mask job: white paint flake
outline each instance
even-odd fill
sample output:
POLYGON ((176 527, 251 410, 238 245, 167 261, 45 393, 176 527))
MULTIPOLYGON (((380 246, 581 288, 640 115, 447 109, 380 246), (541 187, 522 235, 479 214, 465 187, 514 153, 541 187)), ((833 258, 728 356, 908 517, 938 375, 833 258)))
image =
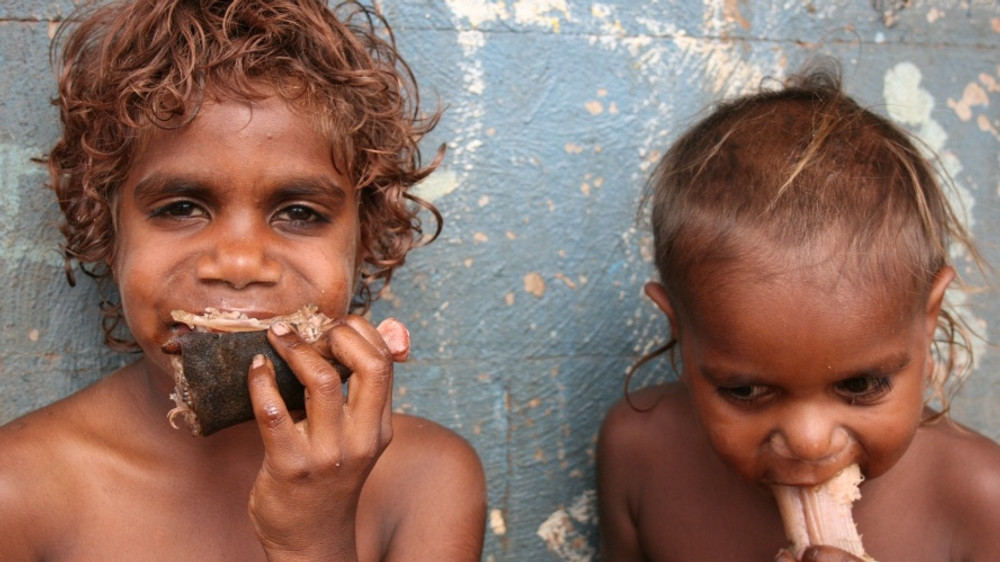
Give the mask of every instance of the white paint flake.
POLYGON ((413 194, 432 203, 456 190, 459 184, 457 174, 452 170, 445 168, 438 168, 433 174, 414 186, 413 190, 413 194))
POLYGON ((596 559, 596 551, 586 538, 578 529, 578 525, 585 529, 597 524, 596 501, 596 492, 592 490, 587 490, 574 499, 573 503, 567 508, 559 508, 548 517, 539 527, 536 533, 546 544, 548 550, 565 562, 589 562, 596 559))
POLYGON ((446 4, 452 13, 457 17, 465 20, 474 27, 477 27, 483 23, 507 18, 508 16, 505 3, 501 1, 497 2, 491 2, 484 0, 446 0, 446 4))

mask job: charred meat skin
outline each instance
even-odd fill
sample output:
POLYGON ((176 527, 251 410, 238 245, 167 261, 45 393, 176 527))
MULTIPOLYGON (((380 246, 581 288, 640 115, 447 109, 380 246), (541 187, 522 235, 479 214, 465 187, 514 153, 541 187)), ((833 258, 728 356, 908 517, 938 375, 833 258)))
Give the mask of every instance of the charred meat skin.
POLYGON ((274 365, 279 392, 289 410, 301 410, 304 406, 304 388, 286 363, 268 343, 266 330, 257 331, 225 333, 189 332, 173 338, 179 350, 186 384, 184 401, 197 417, 195 427, 189 427, 193 434, 207 436, 232 425, 254 419, 247 382, 248 373, 254 356, 260 354, 266 356, 274 365))

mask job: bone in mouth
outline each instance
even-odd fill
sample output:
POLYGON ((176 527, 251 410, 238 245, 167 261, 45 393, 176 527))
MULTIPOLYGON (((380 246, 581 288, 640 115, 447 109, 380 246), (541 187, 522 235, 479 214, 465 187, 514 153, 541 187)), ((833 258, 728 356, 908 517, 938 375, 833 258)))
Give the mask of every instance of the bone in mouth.
POLYGON ((865 551, 852 514, 852 503, 861 497, 859 487, 863 477, 858 464, 852 464, 839 472, 834 478, 822 484, 803 487, 776 485, 772 487, 781 514, 787 537, 792 543, 790 549, 798 559, 807 547, 814 545, 826 545, 836 547, 861 558, 867 562, 876 562, 865 551))
MULTIPOLYGON (((304 388, 291 370, 267 341, 267 328, 279 321, 287 323, 308 343, 314 343, 335 324, 333 320, 319 312, 315 305, 308 305, 293 314, 265 319, 249 318, 242 314, 208 309, 201 315, 183 311, 172 311, 174 320, 188 325, 193 330, 174 337, 163 346, 165 352, 175 354, 171 357, 175 386, 171 398, 177 406, 167 414, 171 424, 176 430, 182 423, 194 436, 207 436, 224 428, 255 418, 246 381, 254 355, 263 354, 274 364, 279 392, 289 410, 301 410, 304 406, 304 388)), ((346 374, 347 369, 337 365, 346 374)))

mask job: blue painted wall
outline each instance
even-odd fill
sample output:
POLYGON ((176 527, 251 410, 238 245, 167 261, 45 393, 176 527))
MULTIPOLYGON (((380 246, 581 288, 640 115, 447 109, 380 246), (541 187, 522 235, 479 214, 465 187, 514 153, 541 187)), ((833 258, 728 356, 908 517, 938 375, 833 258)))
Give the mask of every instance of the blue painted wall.
MULTIPOLYGON (((594 441, 602 413, 621 396, 625 368, 642 352, 661 340, 667 325, 641 295, 641 284, 651 277, 648 236, 635 214, 642 180, 665 147, 709 102, 754 88, 766 76, 785 76, 815 52, 834 55, 844 62, 848 90, 921 137, 940 154, 959 187, 971 229, 994 264, 1000 265, 1000 8, 996 0, 841 0, 771 3, 742 0, 608 0, 382 0, 382 6, 430 99, 436 94, 448 108, 441 125, 426 145, 429 154, 442 141, 450 147, 444 167, 420 188, 442 210, 447 224, 440 241, 413 254, 373 316, 397 315, 414 331, 413 360, 398 371, 395 407, 448 424, 476 445, 488 470, 490 518, 484 560, 596 560, 593 466, 594 441)), ((0 4, 0 286, 0 423, 72 392, 127 360, 101 348, 94 286, 67 288, 58 251, 57 211, 33 157, 41 156, 56 136, 56 114, 47 103, 55 89, 46 58, 53 22, 72 11, 68 0, 3 0, 0 4)), ((977 367, 954 406, 956 417, 997 440, 1000 432, 1000 353, 982 346, 977 367)), ((1000 310, 995 293, 951 297, 969 304, 968 318, 996 341, 1000 310)), ((639 385, 667 377, 662 364, 638 375, 639 385)))

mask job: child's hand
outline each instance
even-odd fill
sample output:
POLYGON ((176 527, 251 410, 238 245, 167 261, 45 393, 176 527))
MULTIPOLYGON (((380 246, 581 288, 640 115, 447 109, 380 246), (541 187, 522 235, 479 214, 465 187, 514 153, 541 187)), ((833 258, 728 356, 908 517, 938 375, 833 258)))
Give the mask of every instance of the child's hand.
POLYGON ((391 404, 394 358, 404 360, 409 350, 408 335, 400 323, 383 323, 379 331, 361 317, 349 316, 329 331, 316 347, 306 344, 295 332, 272 326, 269 340, 306 388, 305 418, 298 421, 289 413, 277 390, 272 365, 259 356, 250 370, 249 389, 265 450, 264 462, 251 492, 249 507, 251 520, 269 557, 280 556, 345 560, 355 560, 355 518, 361 489, 380 454, 389 443, 392 435, 391 404), (351 371, 348 396, 343 393, 341 374, 316 348, 329 349, 331 357, 351 371))
POLYGON ((802 555, 801 559, 796 559, 792 553, 783 548, 775 559, 775 562, 864 562, 864 560, 840 549, 830 546, 817 545, 806 548, 802 555))

